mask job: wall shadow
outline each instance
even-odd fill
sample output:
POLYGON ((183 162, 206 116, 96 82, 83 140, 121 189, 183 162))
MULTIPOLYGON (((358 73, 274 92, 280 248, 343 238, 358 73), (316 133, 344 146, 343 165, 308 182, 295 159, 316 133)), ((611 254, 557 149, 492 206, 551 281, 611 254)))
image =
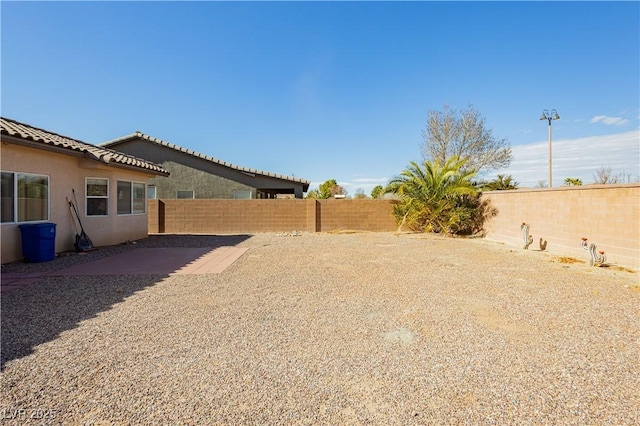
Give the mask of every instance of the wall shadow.
POLYGON ((315 200, 315 232, 321 232, 322 230, 322 207, 321 203, 317 200, 315 200))
MULTIPOLYGON (((77 327, 82 322, 110 309, 133 294, 162 282, 169 274, 89 275, 65 275, 63 271, 74 266, 101 260, 141 247, 152 248, 170 248, 187 247, 216 248, 226 246, 234 246, 248 239, 252 235, 230 235, 226 236, 206 235, 157 235, 141 240, 136 244, 107 247, 90 253, 93 256, 70 256, 64 259, 57 259, 46 264, 46 274, 36 283, 2 293, 0 300, 1 341, 0 354, 0 371, 5 369, 6 363, 33 353, 35 346, 54 340, 63 332, 77 327), (60 273, 56 275, 56 262, 60 273)), ((17 264, 13 266, 25 273, 29 273, 29 266, 35 271, 42 271, 43 264, 17 264)), ((193 260, 186 259, 185 264, 193 260)))
POLYGON ((165 204, 162 200, 158 200, 158 232, 160 233, 164 233, 165 231, 165 204))

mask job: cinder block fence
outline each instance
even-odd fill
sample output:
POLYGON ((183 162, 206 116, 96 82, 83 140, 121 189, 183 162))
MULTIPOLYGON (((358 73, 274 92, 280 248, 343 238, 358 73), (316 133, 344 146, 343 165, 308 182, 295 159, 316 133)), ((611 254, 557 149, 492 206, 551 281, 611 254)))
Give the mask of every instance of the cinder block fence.
MULTIPOLYGON (((598 249, 605 250, 608 262, 640 270, 640 183, 635 184, 587 186, 488 192, 482 195, 498 210, 498 215, 486 223, 487 238, 517 246, 523 246, 523 237, 520 224, 527 222, 534 241, 528 250, 539 250, 540 237, 546 242, 546 251, 553 254, 569 256, 588 261, 588 252, 580 247, 582 237, 588 238, 588 243, 597 243, 598 249)), ((397 227, 389 200, 366 200, 338 199, 321 200, 301 199, 263 200, 229 200, 223 199, 193 200, 149 200, 149 233, 188 233, 217 234, 302 231, 309 232, 327 232, 341 230, 384 232, 395 231, 397 227)))
POLYGON ((547 242, 546 250, 551 253, 569 256, 589 261, 588 252, 581 248, 581 238, 586 237, 589 244, 594 242, 599 250, 604 250, 608 262, 626 266, 636 270, 640 269, 640 183, 615 185, 595 185, 538 189, 525 189, 513 191, 493 191, 482 194, 498 211, 498 215, 486 224, 487 238, 511 244, 523 245, 525 239, 519 226, 524 222, 528 224, 533 240, 529 250, 539 250, 540 238, 547 242))
POLYGON ((223 234, 234 233, 299 231, 312 232, 325 232, 339 230, 378 231, 392 231, 396 229, 395 220, 392 214, 392 204, 387 200, 354 200, 334 199, 322 200, 302 199, 260 200, 237 200, 217 199, 195 200, 173 199, 171 200, 150 200, 148 212, 149 220, 149 233, 216 233, 223 234))

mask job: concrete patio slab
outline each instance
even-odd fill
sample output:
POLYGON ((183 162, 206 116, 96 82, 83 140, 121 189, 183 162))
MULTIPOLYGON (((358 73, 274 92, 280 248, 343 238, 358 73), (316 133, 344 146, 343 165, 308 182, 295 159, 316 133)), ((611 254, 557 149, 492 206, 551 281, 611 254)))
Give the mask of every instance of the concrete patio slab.
POLYGON ((186 265, 174 273, 176 274, 217 274, 222 272, 246 252, 249 248, 233 247, 220 247, 210 252, 193 262, 186 265))
POLYGON ((159 275, 220 273, 235 261, 248 249, 240 247, 229 247, 225 246, 216 248, 138 248, 127 252, 46 274, 50 276, 91 275, 159 275))
POLYGON ((44 275, 43 273, 3 273, 1 277, 0 284, 0 292, 12 290, 28 285, 32 284, 40 280, 44 275))

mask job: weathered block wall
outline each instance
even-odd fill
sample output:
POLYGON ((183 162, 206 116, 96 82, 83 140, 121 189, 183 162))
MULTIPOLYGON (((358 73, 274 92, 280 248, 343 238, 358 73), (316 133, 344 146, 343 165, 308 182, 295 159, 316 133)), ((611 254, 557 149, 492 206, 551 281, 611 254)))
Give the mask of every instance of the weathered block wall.
POLYGON ((157 233, 164 233, 164 202, 158 199, 150 199, 147 204, 148 226, 148 233, 156 234, 157 233))
POLYGON ((588 252, 581 248, 581 237, 587 237, 589 243, 596 243, 598 248, 605 251, 608 262, 627 266, 636 269, 640 268, 640 183, 616 185, 593 185, 577 187, 566 187, 509 191, 491 191, 483 194, 500 213, 486 224, 487 238, 508 243, 522 245, 524 240, 520 227, 523 222, 528 222, 534 241, 530 249, 539 249, 539 239, 542 238, 548 242, 547 251, 574 257, 584 260, 589 260, 588 252))
POLYGON ((319 227, 318 231, 324 232, 336 230, 386 231, 393 231, 397 228, 393 212, 392 204, 388 200, 366 199, 361 200, 355 199, 328 199, 318 201, 320 211, 319 220, 319 227))
MULTIPOLYGON (((494 191, 483 194, 498 211, 498 215, 486 223, 487 238, 519 246, 524 242, 520 226, 524 222, 528 223, 535 242, 528 249, 538 251, 540 237, 547 242, 546 249, 549 253, 589 260, 588 252, 580 247, 581 238, 585 237, 606 252, 608 262, 640 270, 640 184, 625 184, 508 191, 494 191)), ((381 232, 395 231, 397 226, 392 213, 392 203, 387 200, 316 200, 306 199, 284 200, 149 200, 149 233, 214 233, 287 232, 294 230, 310 232, 326 232, 338 230, 351 230, 381 232)))
POLYGON ((273 232, 298 230, 305 231, 315 231, 314 224, 308 222, 308 207, 314 200, 287 199, 283 200, 241 200, 209 199, 205 200, 189 199, 149 200, 149 233, 222 233, 273 232))
POLYGON ((175 199, 159 200, 149 200, 148 214, 149 218, 149 233, 228 233, 301 231, 314 232, 340 230, 381 231, 391 231, 396 229, 391 203, 385 200, 321 200, 303 199, 259 200, 236 200, 220 199, 198 200, 175 199))

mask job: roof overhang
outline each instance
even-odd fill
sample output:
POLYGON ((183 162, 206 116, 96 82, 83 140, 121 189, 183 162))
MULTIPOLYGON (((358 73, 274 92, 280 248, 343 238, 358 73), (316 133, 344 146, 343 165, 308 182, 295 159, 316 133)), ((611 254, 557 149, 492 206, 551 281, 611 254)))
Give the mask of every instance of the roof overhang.
POLYGON ((44 143, 10 135, 2 134, 1 139, 3 143, 9 143, 34 149, 57 153, 82 159, 88 162, 95 162, 95 166, 91 166, 90 163, 85 163, 84 168, 91 168, 112 167, 158 176, 169 176, 169 172, 165 170, 156 170, 148 168, 144 168, 113 161, 107 158, 97 156, 86 150, 81 150, 65 147, 44 143))
POLYGON ((302 185, 303 192, 307 192, 310 185, 310 181, 295 177, 248 168, 223 161, 219 159, 170 143, 158 138, 153 137, 139 131, 102 143, 98 146, 114 149, 119 145, 136 140, 142 140, 146 142, 166 148, 222 166, 236 171, 250 177, 257 177, 257 176, 289 182, 294 185, 302 185))

